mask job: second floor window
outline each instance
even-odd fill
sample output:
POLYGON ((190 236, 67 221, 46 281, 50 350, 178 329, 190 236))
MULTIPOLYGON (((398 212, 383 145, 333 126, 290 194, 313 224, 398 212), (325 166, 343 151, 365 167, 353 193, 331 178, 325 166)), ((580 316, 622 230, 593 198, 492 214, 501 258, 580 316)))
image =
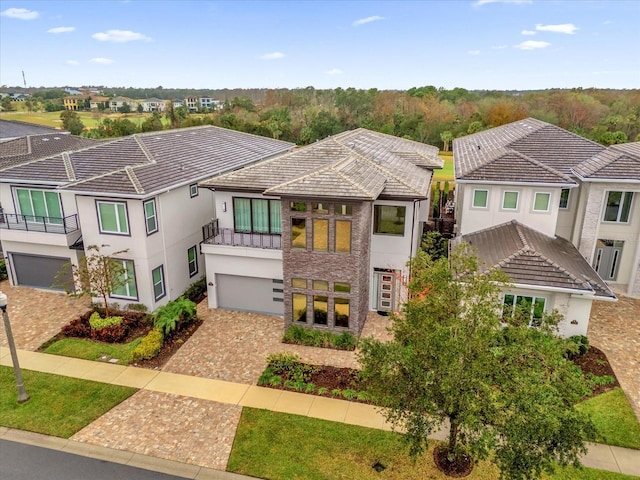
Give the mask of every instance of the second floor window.
POLYGON ((474 190, 473 198, 473 202, 472 206, 475 208, 486 208, 488 204, 488 190, 474 190))
POLYGON ((244 198, 236 197, 233 199, 234 217, 234 229, 239 232, 275 234, 280 234, 282 230, 282 220, 281 201, 253 198, 244 198))
POLYGON ((536 192, 534 197, 534 201, 533 210, 537 212, 546 212, 549 210, 550 198, 551 197, 550 193, 536 192))
POLYGON ((189 276, 192 277, 198 273, 197 250, 196 246, 192 246, 187 250, 188 258, 188 266, 189 276))
POLYGON ((518 207, 518 192, 512 191, 506 191, 503 195, 503 203, 502 208, 509 210, 516 210, 518 207))
POLYGON ((62 224, 63 220, 62 211, 59 193, 51 191, 36 190, 30 189, 16 189, 16 194, 21 215, 24 215, 25 221, 36 222, 43 222, 55 224, 62 224))
POLYGON ((569 206, 570 189, 568 188, 563 188, 561 191, 560 197, 559 208, 562 209, 567 209, 569 206))
POLYGON ((156 200, 152 199, 143 203, 145 219, 146 228, 147 236, 158 231, 157 217, 156 212, 156 206, 155 201, 156 200))
POLYGON ((395 235, 404 236, 406 207, 402 206, 374 205, 374 234, 380 234, 395 235))
POLYGON ((129 228, 128 223, 126 203, 122 202, 114 202, 96 201, 97 206, 100 230, 101 233, 122 234, 124 235, 129 234, 129 228))
POLYGON ((604 214, 603 221, 608 222, 626 223, 629 222, 630 214, 634 193, 632 192, 610 191, 607 194, 607 199, 604 214))

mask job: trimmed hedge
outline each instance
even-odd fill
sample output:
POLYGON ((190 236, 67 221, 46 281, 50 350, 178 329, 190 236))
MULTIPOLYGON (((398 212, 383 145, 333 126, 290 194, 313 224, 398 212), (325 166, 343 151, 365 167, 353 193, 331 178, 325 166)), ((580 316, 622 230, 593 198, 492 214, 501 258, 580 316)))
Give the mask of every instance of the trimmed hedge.
POLYGON ((354 350, 357 344, 357 340, 355 336, 349 332, 343 332, 338 334, 323 330, 309 329, 296 325, 291 325, 286 331, 282 340, 284 343, 318 347, 325 348, 331 348, 339 350, 354 350))

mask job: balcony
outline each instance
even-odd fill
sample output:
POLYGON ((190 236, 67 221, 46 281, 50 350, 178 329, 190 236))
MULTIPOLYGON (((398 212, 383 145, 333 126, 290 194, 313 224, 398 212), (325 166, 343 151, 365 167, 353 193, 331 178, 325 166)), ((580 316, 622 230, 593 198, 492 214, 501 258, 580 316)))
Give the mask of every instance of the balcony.
POLYGON ((282 246, 281 239, 281 235, 277 234, 238 232, 233 229, 227 228, 219 228, 217 219, 214 219, 211 223, 202 226, 204 244, 246 247, 281 250, 282 246))
POLYGON ((35 232, 42 233, 65 234, 69 234, 79 230, 78 218, 77 214, 72 215, 62 218, 47 217, 30 215, 10 214, 0 214, 0 229, 35 232))

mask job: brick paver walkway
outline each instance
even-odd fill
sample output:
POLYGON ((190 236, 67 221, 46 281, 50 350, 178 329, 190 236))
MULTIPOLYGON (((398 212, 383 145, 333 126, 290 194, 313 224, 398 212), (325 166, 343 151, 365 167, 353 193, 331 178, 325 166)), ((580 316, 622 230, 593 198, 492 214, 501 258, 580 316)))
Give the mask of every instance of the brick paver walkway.
POLYGON ((613 368, 616 375, 639 420, 640 420, 640 299, 633 299, 619 295, 619 299, 616 303, 600 301, 593 302, 588 335, 591 344, 604 351, 613 368))

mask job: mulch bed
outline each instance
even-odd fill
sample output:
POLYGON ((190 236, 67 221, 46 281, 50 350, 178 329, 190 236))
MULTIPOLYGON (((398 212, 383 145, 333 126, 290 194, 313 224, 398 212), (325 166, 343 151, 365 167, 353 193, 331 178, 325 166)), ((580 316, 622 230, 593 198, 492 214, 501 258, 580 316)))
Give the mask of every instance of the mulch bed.
POLYGON ((585 354, 573 359, 574 363, 579 366, 586 376, 589 372, 595 376, 610 376, 614 378, 615 382, 605 385, 596 385, 591 388, 592 394, 588 397, 592 397, 606 392, 620 386, 616 376, 605 354, 596 347, 590 346, 588 350, 585 354))
POLYGON ((460 478, 468 476, 472 472, 474 465, 473 459, 467 455, 462 455, 456 462, 451 462, 447 460, 448 449, 440 446, 441 445, 436 445, 433 452, 433 456, 434 462, 438 468, 440 470, 448 476, 455 478, 460 478))
POLYGON ((203 320, 198 318, 194 322, 190 323, 187 327, 166 337, 162 348, 157 356, 151 359, 131 363, 131 366, 160 370, 165 365, 172 356, 197 330, 203 322, 203 320))

